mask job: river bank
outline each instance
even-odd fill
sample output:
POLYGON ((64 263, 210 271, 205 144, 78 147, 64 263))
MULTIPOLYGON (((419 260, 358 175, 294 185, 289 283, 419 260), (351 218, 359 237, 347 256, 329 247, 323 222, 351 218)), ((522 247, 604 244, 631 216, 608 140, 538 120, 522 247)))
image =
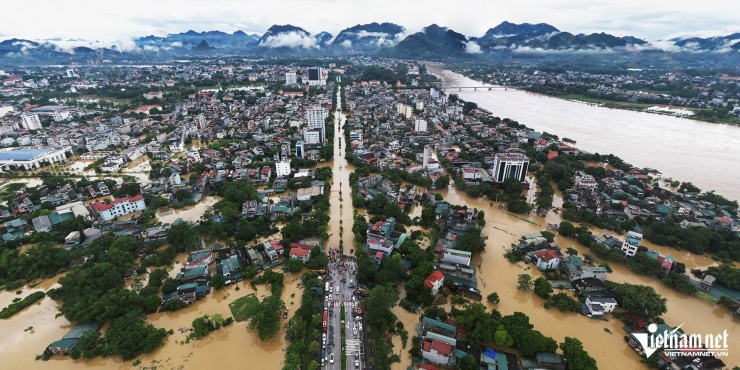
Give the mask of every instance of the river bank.
MULTIPOLYGON (((740 127, 728 125, 717 125, 691 119, 641 112, 593 106, 513 89, 480 89, 476 91, 453 92, 466 101, 474 102, 496 116, 509 118, 540 132, 544 131, 561 136, 566 136, 577 141, 579 149, 593 153, 611 153, 638 167, 656 168, 666 177, 691 182, 704 190, 714 189, 718 193, 730 199, 740 199, 740 187, 735 186, 740 182, 740 163, 732 158, 740 157, 740 148, 736 144, 740 139, 740 127)), ((445 69, 440 64, 429 64, 428 69, 443 80, 444 86, 490 86, 445 69)))

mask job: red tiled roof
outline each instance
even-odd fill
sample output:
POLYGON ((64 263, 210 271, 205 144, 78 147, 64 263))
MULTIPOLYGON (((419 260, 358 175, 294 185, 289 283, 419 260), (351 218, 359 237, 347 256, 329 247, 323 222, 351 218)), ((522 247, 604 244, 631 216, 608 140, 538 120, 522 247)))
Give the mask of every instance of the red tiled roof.
POLYGON ((316 247, 312 245, 303 244, 299 243, 291 243, 289 247, 293 249, 296 248, 307 250, 310 251, 316 247))
POLYGON ((113 208, 113 206, 112 204, 108 204, 101 202, 96 202, 90 205, 92 206, 93 210, 99 213, 106 210, 113 208))
POLYGON ((546 262, 549 262, 550 260, 558 258, 557 253, 553 250, 549 250, 545 251, 539 252, 535 254, 536 257, 541 259, 546 262))
POLYGON ((306 257, 309 255, 310 251, 305 249, 299 248, 292 248, 290 251, 289 255, 292 256, 302 257, 306 257))
POLYGON ((439 370, 438 368, 430 364, 423 364, 418 368, 425 370, 439 370))
POLYGON ((270 243, 272 246, 274 250, 279 251, 277 250, 282 250, 283 248, 282 244, 277 240, 271 240, 270 243))
POLYGON ((425 352, 429 352, 431 348, 432 343, 430 342, 432 341, 424 341, 422 351, 425 352))
POLYGON ((431 289, 434 287, 434 283, 444 278, 443 274, 439 271, 436 270, 431 273, 427 279, 425 279, 425 285, 426 287, 431 289))
POLYGON ((432 340, 431 344, 431 348, 441 354, 448 355, 450 355, 452 348, 450 344, 435 340, 432 340))

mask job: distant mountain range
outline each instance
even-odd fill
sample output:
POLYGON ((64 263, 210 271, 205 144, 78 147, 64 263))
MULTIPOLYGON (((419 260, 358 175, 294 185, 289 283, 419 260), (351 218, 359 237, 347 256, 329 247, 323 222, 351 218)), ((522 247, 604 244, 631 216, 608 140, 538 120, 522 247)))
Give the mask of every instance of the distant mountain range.
POLYGON ((273 25, 262 36, 238 31, 230 33, 218 31, 197 32, 192 30, 162 37, 152 35, 134 39, 132 43, 103 45, 99 42, 87 43, 83 40, 64 40, 56 39, 41 41, 11 39, 0 42, 0 64, 9 65, 79 62, 124 62, 165 60, 193 55, 245 55, 258 57, 298 55, 305 56, 340 56, 349 53, 399 58, 439 60, 452 59, 479 59, 538 55, 542 54, 563 55, 574 53, 614 54, 657 53, 668 56, 683 53, 707 53, 734 58, 740 56, 740 33, 706 38, 681 38, 652 42, 632 36, 621 37, 603 33, 577 34, 561 31, 548 24, 518 24, 504 22, 486 31, 481 37, 466 36, 451 29, 433 24, 416 33, 410 33, 402 26, 391 23, 370 23, 347 28, 334 35, 323 31, 314 35, 299 27, 291 25, 273 25))

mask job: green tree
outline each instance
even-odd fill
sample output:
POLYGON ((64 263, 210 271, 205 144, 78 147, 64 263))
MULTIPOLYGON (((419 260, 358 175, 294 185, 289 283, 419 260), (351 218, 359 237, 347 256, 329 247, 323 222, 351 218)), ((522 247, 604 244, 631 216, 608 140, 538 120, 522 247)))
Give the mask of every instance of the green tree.
POLYGON ((303 267, 303 264, 300 259, 294 258, 288 258, 286 261, 287 268, 291 273, 295 273, 300 271, 303 267))
POLYGON ((518 198, 507 201, 507 210, 510 212, 520 214, 527 214, 531 211, 531 207, 525 199, 518 198))
POLYGON ((527 274, 522 274, 518 275, 518 289, 528 291, 532 289, 533 284, 531 276, 527 274))
POLYGON ((445 189, 449 186, 450 179, 448 175, 444 175, 436 179, 434 183, 436 188, 441 189, 445 189))
POLYGON ((309 370, 317 370, 319 365, 317 361, 313 359, 309 365, 309 370))
POLYGON ((165 294, 171 293, 176 291, 179 284, 176 280, 171 278, 167 278, 162 284, 162 292, 165 294))
POLYGON ((567 221, 562 221, 559 225, 558 229, 558 233, 563 236, 566 237, 570 237, 576 235, 576 230, 575 226, 571 223, 567 221))
MULTIPOLYGON (((545 299, 549 298, 553 290, 549 283, 546 279, 542 277, 538 277, 534 282, 534 292, 539 296, 545 299)), ((530 275, 525 275, 528 276, 530 275)))
POLYGON ((250 319, 249 326, 250 330, 257 330, 259 336, 262 341, 273 337, 278 333, 280 326, 280 315, 283 311, 285 307, 284 303, 277 294, 265 298, 265 299, 257 305, 251 318, 250 319))
POLYGON ((560 343, 559 348, 563 351, 563 356, 567 364, 569 369, 576 370, 598 370, 595 360, 591 357, 588 354, 583 348, 582 342, 575 338, 569 337, 565 337, 564 342, 560 343))
POLYGON ((141 354, 151 352, 163 344, 167 334, 166 329, 156 328, 153 325, 145 323, 144 316, 141 312, 133 311, 113 321, 105 334, 106 352, 113 355, 120 355, 124 360, 128 361, 135 358, 141 354))
POLYGON ((615 298, 621 307, 628 311, 631 311, 648 321, 652 321, 659 317, 667 311, 666 303, 666 299, 658 294, 653 287, 644 285, 635 285, 627 283, 620 284, 609 282, 608 284, 615 295, 615 298))
POLYGON ((503 346, 513 346, 515 342, 513 338, 510 333, 509 334, 504 325, 499 325, 496 329, 494 336, 494 340, 496 344, 503 346))
POLYGON ((575 249, 571 247, 568 247, 566 251, 567 254, 571 256, 576 256, 578 255, 578 251, 575 249))
POLYGON ((460 366, 460 370, 478 370, 479 368, 478 364, 474 357, 469 354, 467 354, 461 359, 460 366))
POLYGON ((365 317, 377 331, 382 332, 391 327, 396 321, 396 316, 391 312, 391 308, 395 307, 399 295, 393 287, 385 285, 378 285, 371 290, 367 300, 365 317))
POLYGON ((500 302, 500 298, 498 294, 495 292, 491 292, 487 297, 487 301, 490 303, 498 304, 500 302))
POLYGON ((508 178, 504 180, 503 185, 505 194, 512 196, 517 196, 521 194, 524 189, 522 185, 517 178, 508 178))
POLYGON ((214 289, 219 290, 223 289, 225 285, 226 282, 224 277, 220 274, 215 274, 211 280, 211 285, 214 289))

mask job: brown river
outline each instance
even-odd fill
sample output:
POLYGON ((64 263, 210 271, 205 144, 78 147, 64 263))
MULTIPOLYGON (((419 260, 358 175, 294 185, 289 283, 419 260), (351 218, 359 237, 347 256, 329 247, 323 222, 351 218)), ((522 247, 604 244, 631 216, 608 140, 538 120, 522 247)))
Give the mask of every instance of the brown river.
MULTIPOLYGON (((470 197, 452 187, 445 190, 437 190, 448 202, 485 210, 486 219, 484 233, 488 238, 486 250, 474 262, 478 267, 479 286, 484 297, 491 292, 497 292, 501 298, 500 304, 487 306, 500 310, 504 315, 519 311, 525 312, 536 329, 560 342, 566 335, 579 338, 590 355, 595 358, 601 369, 646 369, 639 357, 624 341, 621 322, 611 318, 607 321, 593 320, 581 315, 542 308, 543 300, 532 293, 517 291, 517 276, 524 272, 536 277, 540 274, 529 265, 509 263, 502 254, 523 235, 544 230, 547 223, 560 223, 560 216, 551 212, 545 217, 527 217, 539 227, 508 215, 489 200, 470 197)), ((249 284, 239 283, 239 291, 232 285, 178 312, 149 315, 149 321, 156 326, 174 330, 175 334, 168 338, 165 346, 154 352, 139 357, 142 366, 164 369, 207 369, 217 367, 225 369, 280 369, 286 345, 282 331, 272 340, 261 342, 255 334, 248 331, 245 323, 239 323, 212 333, 203 340, 182 344, 186 336, 177 329, 190 327, 192 320, 204 314, 230 315, 228 303, 239 297, 253 292, 249 284)), ((2 369, 72 369, 86 367, 105 369, 132 369, 132 363, 110 358, 86 361, 57 356, 46 362, 34 361, 35 355, 42 353, 46 345, 62 337, 73 325, 62 317, 54 318, 58 311, 56 303, 48 297, 7 320, 0 320, 0 329, 6 349, 2 369)), ((727 328, 730 344, 729 357, 723 359, 727 365, 740 365, 739 324, 724 309, 697 298, 683 295, 668 288, 657 280, 633 274, 624 265, 611 263, 614 272, 607 277, 613 281, 650 285, 668 300, 668 312, 664 317, 667 323, 676 326, 684 323, 683 328, 690 333, 720 333, 727 328)), ((332 166, 334 171, 330 200, 331 204, 328 246, 337 248, 341 237, 347 255, 354 244, 351 231, 353 210, 348 179, 353 166, 346 164, 339 142, 343 134, 335 124, 335 158, 322 166, 332 166)), ((645 244, 649 247, 674 256, 689 268, 710 266, 716 263, 710 258, 645 244)), ((286 275, 286 286, 282 297, 292 314, 299 305, 298 275, 286 275)), ((410 364, 409 345, 402 349, 399 337, 393 337, 394 351, 400 354, 402 362, 393 366, 393 370, 403 370, 410 364)), ((412 337, 418 316, 396 307, 394 311, 412 337)), ((206 208, 201 206, 179 212, 178 217, 197 220, 206 208)), ((582 255, 587 252, 578 243, 558 236, 556 241, 564 248, 573 247, 582 255)), ((22 297, 38 289, 47 289, 57 282, 58 276, 31 288, 25 287, 22 297)), ((4 306, 18 296, 13 292, 0 292, 0 303, 4 306)), ((258 286, 256 294, 260 297, 268 293, 266 286, 258 286)), ((520 122, 539 129, 536 123, 518 118, 520 122)), ((670 173, 678 178, 689 179, 681 173, 670 173)), ((489 108, 497 115, 504 117, 511 116, 489 108)), ((607 114, 622 114, 616 110, 606 110, 607 114)), ((568 136, 584 141, 568 131, 568 136)), ((517 92, 527 97, 544 98, 517 92)), ((645 162, 645 166, 662 167, 645 162)), ((563 201, 556 197, 555 206, 563 201)), ((570 103, 552 99, 563 104, 570 103)), ((659 116, 655 119, 670 118, 659 116)))
POLYGON ((429 71, 442 79, 448 93, 457 94, 466 101, 472 101, 501 118, 510 118, 533 129, 576 140, 578 149, 605 154, 614 154, 636 166, 653 168, 676 180, 692 182, 704 190, 712 190, 731 199, 740 200, 740 163, 737 159, 740 155, 740 127, 708 123, 684 118, 641 112, 604 108, 545 96, 512 89, 486 89, 475 91, 468 89, 459 91, 452 86, 476 87, 487 87, 491 86, 445 69, 441 65, 432 63, 428 65, 429 71))

